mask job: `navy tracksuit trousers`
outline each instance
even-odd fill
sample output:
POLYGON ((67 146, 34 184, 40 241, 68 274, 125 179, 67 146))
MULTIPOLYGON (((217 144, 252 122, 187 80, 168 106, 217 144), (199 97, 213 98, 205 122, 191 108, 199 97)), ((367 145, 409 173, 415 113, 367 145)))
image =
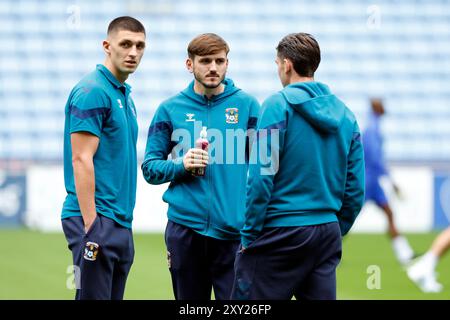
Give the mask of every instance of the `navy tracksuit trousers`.
POLYGON ((81 216, 70 217, 62 220, 63 230, 67 240, 69 249, 72 251, 75 277, 75 282, 77 287, 75 300, 93 299, 112 300, 122 300, 124 293, 126 280, 134 258, 134 247, 132 231, 120 225, 115 221, 100 214, 98 214, 88 233, 85 233, 83 220, 81 216))
POLYGON ((323 224, 310 226, 265 228, 259 237, 244 250, 237 253, 235 264, 236 279, 233 286, 232 299, 247 300, 271 299, 276 300, 290 300, 294 295, 299 300, 336 300, 336 268, 340 261, 341 255, 341 235, 338 222, 323 224))
POLYGON ((216 300, 229 300, 234 278, 234 262, 236 253, 239 245, 239 241, 229 240, 221 240, 201 235, 189 228, 169 220, 165 232, 165 238, 167 249, 168 264, 171 275, 174 295, 176 300, 210 300, 213 287, 216 300))

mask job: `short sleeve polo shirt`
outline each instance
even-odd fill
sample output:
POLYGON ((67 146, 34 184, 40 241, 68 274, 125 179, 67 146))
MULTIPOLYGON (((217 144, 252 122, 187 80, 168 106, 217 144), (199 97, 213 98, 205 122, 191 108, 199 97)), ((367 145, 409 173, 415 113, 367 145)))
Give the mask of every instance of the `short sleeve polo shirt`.
POLYGON ((131 87, 127 84, 119 82, 109 70, 104 65, 97 65, 96 70, 86 76, 72 89, 65 108, 64 153, 64 175, 67 194, 62 211, 62 219, 81 215, 75 188, 71 146, 71 134, 78 132, 86 132, 99 137, 99 145, 94 157, 95 183, 95 198, 97 213, 101 214, 114 220, 126 228, 131 228, 136 192, 137 160, 136 153, 136 146, 138 131, 135 106, 130 96, 131 87))

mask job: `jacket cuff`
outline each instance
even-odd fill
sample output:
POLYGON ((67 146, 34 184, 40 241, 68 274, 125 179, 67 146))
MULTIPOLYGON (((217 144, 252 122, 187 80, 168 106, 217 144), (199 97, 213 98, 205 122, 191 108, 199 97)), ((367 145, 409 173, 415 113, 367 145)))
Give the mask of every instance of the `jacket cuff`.
POLYGON ((172 160, 174 164, 175 168, 175 178, 180 178, 188 174, 189 173, 185 170, 182 157, 179 157, 179 158, 172 160))

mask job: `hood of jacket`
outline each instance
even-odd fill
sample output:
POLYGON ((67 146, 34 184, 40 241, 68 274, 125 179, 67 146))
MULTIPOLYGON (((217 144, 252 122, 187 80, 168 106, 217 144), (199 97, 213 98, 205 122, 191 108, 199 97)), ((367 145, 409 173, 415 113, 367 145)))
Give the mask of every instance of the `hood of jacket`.
POLYGON ((294 110, 300 114, 303 118, 320 131, 331 134, 337 131, 344 119, 346 107, 344 103, 335 96, 326 85, 319 82, 300 82, 287 85, 281 92, 284 97, 294 110))

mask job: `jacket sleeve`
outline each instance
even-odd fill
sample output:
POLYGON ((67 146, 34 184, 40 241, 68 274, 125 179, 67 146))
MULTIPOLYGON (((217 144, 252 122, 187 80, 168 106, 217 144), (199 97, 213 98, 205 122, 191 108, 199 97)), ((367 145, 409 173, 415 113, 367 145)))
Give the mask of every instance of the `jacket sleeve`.
POLYGON ((363 205, 364 201, 365 175, 364 170, 364 155, 360 132, 358 125, 355 121, 354 130, 347 162, 347 172, 344 196, 342 206, 340 210, 337 214, 342 236, 348 233, 359 213, 363 205))
POLYGON ((243 247, 247 248, 249 244, 255 240, 263 228, 266 215, 266 211, 270 200, 273 187, 273 181, 278 169, 280 155, 283 149, 284 137, 286 126, 286 114, 279 100, 270 98, 263 104, 256 134, 256 139, 253 139, 249 168, 249 173, 247 185, 247 194, 245 220, 244 225, 241 231, 241 238, 243 247))
POLYGON ((148 183, 156 185, 179 179, 188 174, 185 169, 183 163, 182 158, 173 159, 168 159, 168 155, 170 154, 173 144, 171 140, 171 136, 173 131, 173 126, 166 109, 164 106, 160 106, 157 110, 154 116, 148 132, 148 134, 145 155, 141 168, 145 179, 148 183))

